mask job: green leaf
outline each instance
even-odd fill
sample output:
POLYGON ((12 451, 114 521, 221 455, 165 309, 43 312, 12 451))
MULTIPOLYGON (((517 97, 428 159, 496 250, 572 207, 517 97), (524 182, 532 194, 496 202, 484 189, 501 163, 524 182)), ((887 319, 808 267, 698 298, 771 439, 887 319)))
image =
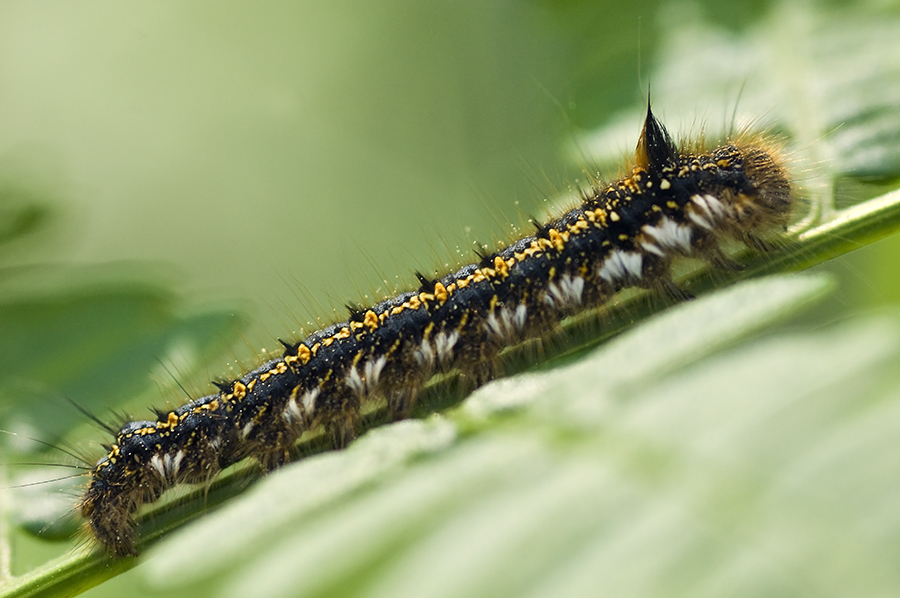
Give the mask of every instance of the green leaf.
MULTIPOLYGON (((77 550, 5 586, 6 595, 71 595, 137 566, 96 590, 94 595, 147 593, 221 596, 406 595, 648 595, 895 594, 900 584, 896 570, 896 444, 900 390, 894 368, 900 349, 900 323, 894 315, 853 318, 828 327, 822 312, 803 309, 834 286, 827 276, 786 276, 747 283, 667 311, 636 328, 629 328, 666 306, 647 295, 622 296, 608 310, 576 319, 543 345, 515 349, 505 356, 510 376, 467 397, 449 381, 436 381, 422 407, 439 415, 372 429, 344 452, 316 455, 324 446, 315 438, 300 446, 307 458, 257 482, 252 466, 148 509, 141 524, 146 556, 112 562, 101 551, 77 550), (790 328, 764 329, 800 310, 806 314, 790 328)), ((649 13, 654 107, 672 124, 677 115, 706 121, 710 137, 749 116, 774 124, 793 144, 798 182, 817 209, 775 252, 735 256, 748 267, 740 275, 688 271, 681 282, 696 295, 748 276, 806 268, 892 234, 900 223, 900 195, 885 184, 898 176, 900 133, 892 108, 899 103, 896 53, 889 52, 900 26, 893 8, 784 3, 742 7, 752 18, 717 21, 715 4, 605 7, 618 21, 579 19, 583 3, 517 6, 484 21, 483 6, 469 22, 502 24, 504 35, 486 35, 516 57, 493 70, 479 70, 494 106, 493 121, 510 118, 515 127, 491 129, 479 110, 461 110, 461 123, 443 123, 428 146, 399 148, 414 124, 378 119, 370 130, 387 147, 364 169, 366 177, 411 169, 407 160, 451 147, 461 131, 477 130, 487 140, 481 156, 494 158, 502 131, 525 129, 533 121, 521 106, 506 112, 522 91, 504 83, 512 65, 531 74, 557 72, 562 51, 534 29, 553 33, 584 51, 585 40, 613 34, 617 52, 635 37, 620 25, 644 9, 649 13), (842 209, 844 190, 875 199, 842 209)), ((240 196, 240 204, 192 207, 209 219, 234 208, 242 214, 241 227, 211 224, 211 261, 185 255, 193 267, 221 273, 230 264, 222 249, 261 250, 228 276, 249 292, 261 292, 257 273, 294 261, 336 271, 328 262, 348 245, 339 228, 368 248, 373 232, 383 236, 383 252, 398 253, 398 239, 386 224, 403 216, 402 236, 419 235, 423 195, 430 209, 447 202, 448 186, 416 171, 416 202, 400 207, 353 187, 354 205, 322 192, 294 219, 287 205, 268 211, 240 196), (293 251, 276 251, 267 243, 291 226, 293 251), (266 236, 243 226, 263 222, 266 236), (348 219, 364 213, 366 227, 348 219)), ((602 82, 608 97, 631 97, 633 60, 600 48, 597 69, 565 65, 602 82), (597 77, 597 72, 618 73, 618 81, 597 77)), ((379 94, 360 82, 384 72, 357 66, 344 93, 334 92, 332 77, 314 80, 334 94, 328 106, 378 104, 379 94)), ((637 102, 631 113, 613 117, 601 136, 618 151, 633 145, 639 122, 637 102)), ((128 336, 143 357, 153 352, 155 329, 128 336)), ((457 25, 459 40, 435 46, 441 55, 463 50, 471 28, 457 25)), ((323 139, 303 136, 308 158, 317 168, 323 139)), ((223 112, 202 130, 225 132, 235 113, 223 112)), ((355 21, 345 44, 366 43, 367 27, 355 21)), ((304 274, 316 302, 333 290, 304 274)), ((424 47, 419 37, 398 56, 420 58, 424 47)), ((480 48, 478 69, 502 50, 480 48)), ((411 104, 413 84, 401 76, 385 84, 402 84, 411 104)), ((432 43, 441 27, 414 27, 432 43)), ((106 372, 109 361, 97 360, 78 367, 106 372)), ((269 189, 248 176, 255 198, 269 189)), ((360 122, 341 113, 343 128, 357 128, 360 122)), ((239 138, 259 123, 238 122, 239 138)), ((388 261, 381 252, 370 259, 379 267, 388 261)), ((261 152, 258 161, 270 168, 272 156, 261 152)), ((567 101, 567 87, 550 89, 567 101)), ((410 242, 418 253, 426 235, 410 242)), ((377 413, 365 425, 381 424, 377 413)), ((434 97, 450 97, 442 86, 434 97)))
MULTIPOLYGON (((566 505, 580 492, 591 498, 612 481, 599 473, 609 468, 606 451, 617 451, 585 431, 590 427, 604 428, 610 409, 619 412, 628 406, 611 407, 612 395, 633 396, 637 384, 650 386, 669 372, 776 320, 829 289, 827 277, 787 277, 754 281, 667 312, 574 365, 540 374, 529 374, 493 383, 473 394, 457 412, 422 422, 405 422, 373 430, 344 452, 311 458, 275 473, 238 501, 177 534, 148 554, 148 577, 175 585, 202 577, 231 588, 229 595, 299 595, 329 595, 346 579, 359 579, 374 561, 389 568, 394 560, 411 557, 421 542, 440 553, 434 564, 488 558, 502 569, 513 569, 520 556, 509 550, 523 538, 503 538, 508 532, 537 534, 529 558, 554 561, 561 546, 554 539, 559 524, 575 533, 586 513, 579 510, 569 512, 566 505), (501 525, 495 532, 478 531, 475 539, 455 534, 441 541, 441 529, 482 510, 488 508, 484 525, 501 525), (516 406, 516 420, 498 427, 486 418, 496 410, 505 411, 516 406), (523 504, 504 504, 503 499, 524 491, 537 493, 523 504), (234 573, 231 563, 250 555, 255 563, 234 573), (536 522, 544 508, 555 508, 553 521, 536 522), (493 555, 479 543, 510 545, 493 555), (503 523, 490 523, 497 515, 503 523), (215 544, 215 552, 202 549, 215 544)), ((421 588, 429 595, 450 580, 435 579, 435 587, 421 588)), ((447 593, 462 595, 472 578, 447 593)), ((395 587, 399 595, 415 594, 413 587, 395 587)), ((501 584, 494 589, 513 594, 517 587, 501 584)), ((493 588, 467 588, 488 596, 493 588)))
POLYGON ((0 406, 7 426, 32 430, 45 442, 55 443, 74 426, 84 422, 84 415, 66 402, 67 397, 106 420, 109 407, 121 403, 121 397, 135 396, 150 386, 149 371, 160 369, 159 360, 168 354, 185 368, 180 372, 184 376, 199 356, 210 354, 216 347, 233 338, 240 325, 239 319, 227 312, 182 315, 177 313, 177 300, 166 291, 146 285, 116 284, 118 288, 94 289, 56 289, 53 295, 19 297, 5 301, 0 296, 0 326, 5 332, 0 347, 0 406))

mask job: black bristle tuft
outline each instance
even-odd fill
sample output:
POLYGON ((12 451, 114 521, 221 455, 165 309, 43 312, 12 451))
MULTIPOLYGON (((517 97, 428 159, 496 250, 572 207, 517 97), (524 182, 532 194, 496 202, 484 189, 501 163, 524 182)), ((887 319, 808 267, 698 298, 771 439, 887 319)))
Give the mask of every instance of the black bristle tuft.
POLYGON ((637 166, 650 172, 657 172, 666 166, 673 164, 677 157, 677 149, 665 127, 652 113, 651 106, 648 97, 647 112, 643 129, 636 148, 635 157, 637 166))
POLYGON ((476 249, 473 250, 475 254, 479 259, 479 266, 485 267, 491 265, 493 261, 494 254, 489 252, 487 246, 476 243, 476 249))
POLYGON ((223 393, 228 394, 232 392, 234 383, 233 381, 218 381, 214 380, 210 383, 217 388, 223 393))
POLYGON ((435 288, 436 280, 427 277, 419 271, 415 271, 415 275, 420 284, 419 292, 426 293, 432 293, 435 288))
POLYGON ((362 321, 365 315, 365 308, 358 304, 350 303, 346 303, 345 306, 348 312, 349 316, 349 321, 353 322, 362 321))
POLYGON ((300 343, 290 343, 278 337, 278 342, 288 351, 295 352, 300 343))

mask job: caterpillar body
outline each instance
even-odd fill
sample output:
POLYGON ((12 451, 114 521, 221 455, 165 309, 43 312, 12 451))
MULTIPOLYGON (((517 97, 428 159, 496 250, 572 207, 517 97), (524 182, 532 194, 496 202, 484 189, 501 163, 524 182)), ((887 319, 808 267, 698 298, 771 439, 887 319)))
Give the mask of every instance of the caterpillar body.
POLYGON ((353 439, 361 406, 373 400, 385 401, 392 420, 408 416, 423 385, 436 374, 457 369, 476 386, 493 377, 501 349, 548 333, 569 315, 600 307, 622 288, 637 286, 684 298, 669 276, 672 262, 681 257, 699 258, 723 268, 737 267, 719 248, 723 241, 738 240, 759 251, 768 247, 759 235, 787 224, 793 201, 792 186, 777 145, 761 137, 741 135, 714 148, 677 147, 649 107, 629 175, 610 184, 595 184, 582 191, 582 204, 559 217, 537 225, 534 233, 438 279, 417 274, 420 287, 366 308, 351 308, 349 319, 320 330, 297 343, 286 343, 283 355, 232 381, 216 384, 219 391, 159 415, 157 420, 125 423, 90 474, 90 481, 77 506, 94 538, 117 558, 138 553, 133 519, 137 510, 177 484, 206 482, 221 470, 245 458, 254 458, 265 472, 284 465, 302 432, 322 426, 338 449, 353 439))

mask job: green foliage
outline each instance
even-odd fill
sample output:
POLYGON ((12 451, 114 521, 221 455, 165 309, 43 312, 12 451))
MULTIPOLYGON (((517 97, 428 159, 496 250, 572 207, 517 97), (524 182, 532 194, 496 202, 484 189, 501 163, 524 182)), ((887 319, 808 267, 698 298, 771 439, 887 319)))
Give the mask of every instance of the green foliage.
MULTIPOLYGON (((640 121, 634 71, 638 15, 655 109, 673 129, 716 136, 751 117, 785 137, 812 219, 786 236, 786 245, 766 255, 743 255, 744 273, 687 272, 681 283, 699 294, 744 277, 807 268, 892 234, 900 222, 900 120, 900 64, 894 47, 900 19, 894 7, 816 3, 745 3, 739 17, 714 3, 611 5, 587 2, 477 3, 415 11, 397 2, 351 10, 297 6, 229 13, 152 4, 113 16, 115 26, 93 31, 90 7, 54 16, 74 69, 55 52, 35 52, 22 24, 48 19, 0 8, 0 23, 18 23, 5 37, 32 59, 22 72, 0 62, 0 75, 11 78, 0 107, 20 120, 0 123, 5 136, 25 144, 51 138, 38 154, 60 152, 62 168, 14 145, 1 160, 0 400, 3 428, 70 446, 89 457, 98 436, 60 396, 68 396, 105 416, 113 405, 142 417, 143 405, 182 401, 157 358, 188 380, 224 374, 214 355, 231 343, 243 321, 236 304, 254 313, 250 339, 318 325, 283 324, 300 291, 306 303, 340 304, 348 294, 379 296, 405 284, 386 275, 433 267, 420 248, 434 249, 445 269, 455 246, 494 236, 482 198, 523 202, 496 206, 502 222, 540 210, 529 178, 547 163, 554 182, 578 170, 559 161, 557 101, 576 124, 604 125, 590 134, 577 134, 579 163, 605 163, 633 144, 640 121), (69 91, 48 93, 50 110, 27 94, 46 79, 69 91), (182 280, 146 264, 179 262, 182 280), (374 277, 346 263, 378 263, 374 277), (70 214, 83 201, 88 227, 70 214), (149 383, 148 369, 162 381, 162 395, 149 383)), ((641 295, 574 323, 539 350, 541 370, 534 371, 534 347, 507 355, 511 376, 462 397, 449 382, 435 384, 421 419, 371 429, 344 452, 323 454, 315 439, 302 447, 310 456, 256 483, 251 467, 150 511, 142 525, 146 554, 112 563, 101 553, 42 544, 12 532, 14 579, 4 587, 9 596, 69 596, 112 578, 89 595, 281 596, 672 595, 892 595, 899 589, 895 463, 900 422, 900 321, 892 311, 853 316, 853 305, 897 301, 896 252, 884 244, 831 274, 782 275, 750 281, 664 311, 662 302, 641 295), (845 277, 838 300, 824 298, 845 277)), ((9 525, 39 529, 61 515, 58 508, 29 514, 49 493, 0 492, 9 525)), ((19 484, 56 476, 30 467, 11 476, 19 484)), ((19 452, 36 449, 20 435, 10 442, 19 452)))

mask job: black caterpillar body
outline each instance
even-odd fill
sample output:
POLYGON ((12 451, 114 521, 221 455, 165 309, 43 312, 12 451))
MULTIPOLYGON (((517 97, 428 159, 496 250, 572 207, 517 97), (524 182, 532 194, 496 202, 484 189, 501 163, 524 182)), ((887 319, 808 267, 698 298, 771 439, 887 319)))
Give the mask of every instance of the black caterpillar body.
POLYGON ((176 484, 207 482, 223 468, 248 457, 257 460, 265 472, 284 464, 302 432, 322 425, 339 448, 351 441, 362 404, 384 399, 394 420, 409 415, 421 387, 436 373, 457 370, 477 385, 492 378, 499 350, 551 331, 567 316, 601 306, 622 288, 636 286, 680 295, 669 274, 671 262, 682 257, 702 258, 724 268, 734 264, 720 250, 721 240, 736 239, 758 250, 766 249, 758 234, 786 225, 792 206, 792 186, 777 147, 760 137, 740 136, 710 150, 677 148, 649 108, 630 175, 609 185, 597 184, 582 193, 583 203, 560 217, 537 226, 535 233, 454 272, 433 280, 419 274, 420 287, 367 308, 353 309, 348 320, 328 327, 286 347, 283 354, 238 379, 218 385, 219 391, 160 415, 158 421, 134 421, 121 428, 104 456, 90 472, 90 482, 78 506, 93 536, 115 556, 136 554, 133 514, 176 484))

